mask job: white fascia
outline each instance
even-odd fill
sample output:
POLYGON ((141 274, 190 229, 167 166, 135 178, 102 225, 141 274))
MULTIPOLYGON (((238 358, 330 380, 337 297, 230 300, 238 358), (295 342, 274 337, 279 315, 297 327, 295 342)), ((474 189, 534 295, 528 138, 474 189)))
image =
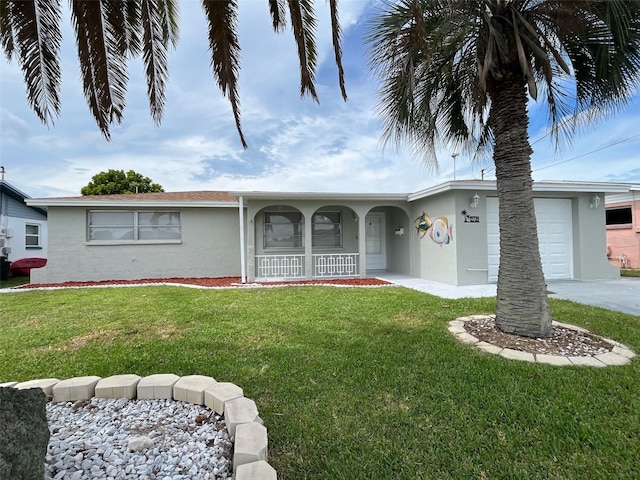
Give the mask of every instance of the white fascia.
MULTIPOLYGON (((630 188, 630 184, 623 184, 603 182, 580 182, 558 181, 541 181, 533 183, 533 192, 558 192, 593 193, 623 193, 628 192, 630 188)), ((462 190, 497 191, 497 184, 496 180, 463 180, 459 181, 449 181, 408 195, 408 201, 410 202, 449 191, 462 190)))
POLYGON ((30 206, 53 207, 96 207, 119 208, 129 207, 136 208, 236 208, 240 207, 238 202, 204 202, 190 201, 186 202, 148 201, 89 201, 62 199, 51 199, 43 198, 41 199, 26 199, 25 202, 30 206))
POLYGON ((273 192, 251 191, 249 192, 229 192, 229 194, 237 197, 242 195, 245 199, 264 200, 318 200, 353 201, 357 200, 366 201, 378 201, 382 200, 391 201, 407 201, 407 193, 341 193, 333 192, 329 193, 315 192, 273 192))

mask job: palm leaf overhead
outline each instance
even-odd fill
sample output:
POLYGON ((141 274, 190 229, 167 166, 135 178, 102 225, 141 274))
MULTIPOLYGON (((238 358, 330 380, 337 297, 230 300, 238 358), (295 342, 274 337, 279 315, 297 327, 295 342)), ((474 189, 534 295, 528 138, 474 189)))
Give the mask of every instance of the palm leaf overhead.
POLYGON ((237 29, 237 4, 235 0, 204 0, 203 5, 209 25, 209 46, 212 56, 212 65, 214 72, 214 76, 222 93, 229 98, 236 125, 243 147, 247 149, 247 144, 243 135, 240 122, 239 99, 237 89, 239 65, 240 61, 240 47, 236 33, 237 29))
POLYGON ((308 93, 317 103, 318 99, 315 87, 315 71, 317 67, 317 51, 315 39, 315 32, 317 24, 313 8, 313 2, 310 0, 288 0, 291 23, 295 41, 297 46, 300 68, 300 91, 301 97, 308 93))
MULTIPOLYGON (((91 113, 106 139, 110 139, 110 126, 122 122, 128 79, 127 61, 132 58, 142 55, 144 64, 151 115, 154 122, 160 124, 163 113, 168 72, 168 53, 178 40, 178 15, 177 0, 69 0, 85 97, 91 113)), ((60 0, 1 0, 0 5, 0 46, 9 60, 16 57, 23 71, 29 103, 43 123, 50 124, 59 113, 60 68, 58 59, 61 40, 60 29, 60 0)), ((237 18, 238 2, 234 0, 201 0, 209 28, 208 36, 214 78, 224 96, 228 96, 242 145, 247 146, 241 127, 238 88, 238 78, 240 67, 240 49, 237 34, 237 18)), ((300 93, 318 100, 315 85, 315 73, 317 68, 316 21, 312 0, 267 0, 274 31, 279 32, 287 27, 286 14, 288 8, 300 65, 300 93)), ((330 0, 330 9, 334 50, 342 96, 346 101, 337 0, 330 0)))
POLYGON ((142 51, 147 81, 147 90, 152 118, 157 125, 161 123, 165 100, 165 90, 169 75, 167 62, 168 58, 169 44, 175 46, 177 39, 177 25, 175 21, 177 14, 176 8, 172 0, 141 0, 141 21, 143 29, 142 51))
POLYGON ((338 78, 342 96, 345 101, 347 100, 347 96, 344 75, 344 71, 342 65, 342 53, 340 35, 341 37, 341 30, 338 13, 338 0, 329 0, 332 30, 333 35, 332 36, 333 45, 334 49, 335 61, 338 68, 338 78))
POLYGON ((106 138, 110 139, 109 126, 114 123, 120 124, 125 104, 125 98, 128 80, 126 52, 122 51, 122 44, 120 40, 124 35, 128 23, 123 12, 124 3, 117 0, 104 1, 75 0, 71 1, 71 14, 75 32, 80 63, 84 94, 92 114, 106 138))
POLYGON ((60 25, 61 9, 59 1, 36 0, 22 1, 2 1, 0 7, 0 41, 8 60, 17 55, 27 89, 27 95, 30 105, 43 123, 52 123, 59 114, 60 108, 60 73, 59 51, 61 40, 60 25))
POLYGON ((470 156, 491 152, 495 164, 499 205, 500 253, 496 323, 503 331, 531 336, 547 336, 552 328, 538 246, 530 161, 532 150, 528 135, 528 98, 539 101, 547 111, 554 140, 569 139, 575 128, 603 113, 615 112, 640 90, 640 0, 399 0, 386 2, 369 26, 370 62, 381 83, 378 108, 384 123, 383 140, 410 145, 433 166, 437 166, 436 149, 440 146, 456 149, 464 148, 470 156))
POLYGON ((270 12, 272 19, 272 24, 274 31, 279 32, 283 31, 286 27, 286 17, 285 0, 268 0, 269 4, 270 12))

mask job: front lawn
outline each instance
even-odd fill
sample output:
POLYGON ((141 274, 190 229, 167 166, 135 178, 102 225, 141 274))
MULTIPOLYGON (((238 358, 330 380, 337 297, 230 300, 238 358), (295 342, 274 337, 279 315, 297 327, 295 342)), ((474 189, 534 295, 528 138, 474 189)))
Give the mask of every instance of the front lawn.
MULTIPOLYGON (((640 360, 619 368, 559 367, 508 360, 461 345, 446 330, 447 322, 459 316, 493 312, 495 299, 444 299, 401 288, 353 288, 303 287, 208 290, 174 287, 131 287, 0 293, 0 381, 22 381, 36 378, 133 373, 143 376, 155 373, 202 374, 239 384, 256 403, 269 431, 269 460, 282 479, 562 478, 640 478, 640 360)), ((640 353, 640 318, 565 301, 550 300, 555 320, 578 325, 619 341, 640 353)))
POLYGON ((0 289, 9 288, 22 285, 28 284, 30 280, 30 276, 21 276, 13 277, 13 276, 5 280, 0 280, 0 289))
POLYGON ((626 277, 640 277, 640 269, 620 269, 620 275, 626 277))

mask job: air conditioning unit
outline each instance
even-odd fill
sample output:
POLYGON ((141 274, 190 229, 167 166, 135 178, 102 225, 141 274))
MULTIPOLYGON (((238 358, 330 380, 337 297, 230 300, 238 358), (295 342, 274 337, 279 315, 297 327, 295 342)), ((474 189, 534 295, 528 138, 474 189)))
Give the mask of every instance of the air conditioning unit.
POLYGON ((5 238, 0 237, 0 247, 4 247, 5 245, 5 238))
POLYGON ((11 247, 2 247, 1 251, 2 255, 9 255, 11 252, 11 247))
POLYGON ((9 238, 13 236, 13 229, 11 228, 3 228, 1 229, 0 230, 0 234, 1 234, 6 237, 9 238))

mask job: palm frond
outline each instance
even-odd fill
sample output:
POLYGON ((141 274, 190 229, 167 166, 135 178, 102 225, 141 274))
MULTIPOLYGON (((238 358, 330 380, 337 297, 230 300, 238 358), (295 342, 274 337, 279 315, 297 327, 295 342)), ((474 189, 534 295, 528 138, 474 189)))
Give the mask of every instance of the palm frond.
POLYGON ((125 104, 125 98, 128 79, 126 57, 122 52, 122 44, 119 36, 122 31, 121 15, 122 3, 117 0, 73 0, 71 4, 72 22, 75 30, 84 94, 92 114, 105 138, 110 141, 110 124, 120 124, 125 104))
POLYGON ((272 24, 274 31, 279 32, 283 32, 286 28, 286 21, 285 0, 268 0, 269 2, 270 13, 272 20, 272 24))
POLYGON ((347 96, 345 84, 344 73, 342 63, 341 34, 341 29, 338 14, 338 0, 330 0, 331 25, 332 27, 332 38, 336 63, 338 70, 339 85, 340 87, 342 96, 345 101, 347 100, 347 96))
POLYGON ((238 77, 240 65, 240 47, 237 35, 237 16, 238 6, 236 0, 203 0, 202 3, 209 26, 209 48, 211 52, 211 62, 215 79, 224 96, 228 96, 232 109, 237 129, 242 145, 246 150, 247 144, 240 124, 240 106, 238 94, 238 77))
POLYGON ((48 124, 60 115, 60 74, 59 52, 61 41, 60 25, 61 9, 59 0, 29 0, 21 1, 2 2, 2 46, 8 58, 16 54, 22 71, 27 89, 27 96, 30 106, 43 123, 48 124))
POLYGON ((317 51, 315 39, 315 34, 317 23, 314 12, 312 0, 288 0, 292 28, 297 47, 299 60, 301 84, 300 85, 300 92, 301 96, 308 94, 317 102, 319 102, 315 86, 315 74, 317 66, 317 51))
POLYGON ((143 32, 142 44, 147 84, 147 90, 152 118, 158 126, 161 122, 165 101, 165 90, 169 75, 167 61, 169 37, 167 31, 168 20, 165 15, 167 10, 166 6, 168 2, 152 0, 141 0, 141 21, 143 32))
POLYGON ((179 38, 179 14, 177 0, 158 0, 157 7, 162 26, 162 33, 163 43, 166 45, 171 45, 172 48, 176 48, 179 38))
POLYGON ((2 48, 8 61, 11 60, 14 48, 11 8, 13 4, 13 0, 9 0, 5 1, 0 1, 0 45, 2 48))

